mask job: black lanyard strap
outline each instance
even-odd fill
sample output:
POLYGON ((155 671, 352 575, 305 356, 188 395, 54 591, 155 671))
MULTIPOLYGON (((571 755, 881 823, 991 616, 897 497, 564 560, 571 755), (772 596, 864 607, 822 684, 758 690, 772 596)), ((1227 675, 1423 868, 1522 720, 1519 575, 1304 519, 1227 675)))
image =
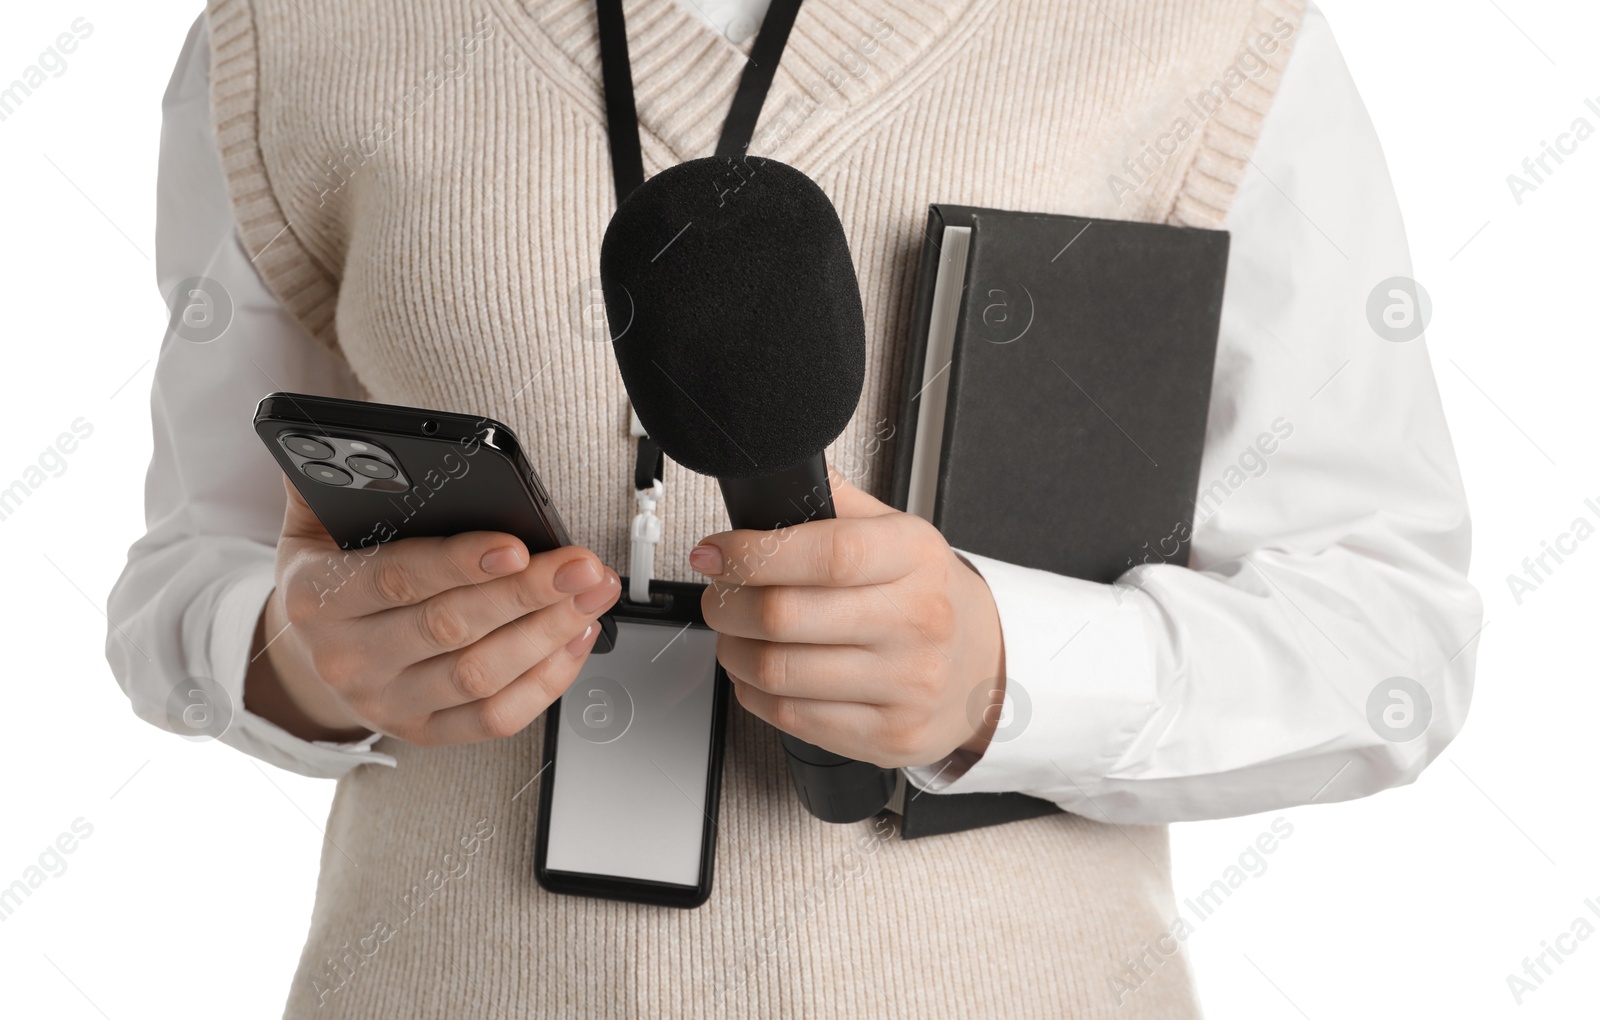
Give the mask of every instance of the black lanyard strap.
POLYGON ((766 96, 774 79, 783 52, 800 7, 802 0, 771 0, 730 107, 715 154, 719 156, 744 155, 750 143, 766 96))
POLYGON ((597 0, 597 9, 603 85, 613 172, 619 205, 644 179, 640 144, 622 0, 597 0))
MULTIPOLYGON (((619 205, 645 180, 622 0, 597 0, 602 74, 613 173, 619 205)), ((803 0, 771 0, 729 109, 715 155, 732 156, 744 153, 750 144, 762 108, 803 0)))

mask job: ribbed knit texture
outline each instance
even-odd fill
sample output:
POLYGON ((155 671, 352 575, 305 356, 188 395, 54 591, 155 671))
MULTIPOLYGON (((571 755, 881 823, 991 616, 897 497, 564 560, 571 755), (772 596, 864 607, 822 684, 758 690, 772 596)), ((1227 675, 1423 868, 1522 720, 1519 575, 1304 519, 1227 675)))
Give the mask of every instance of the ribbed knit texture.
MULTIPOLYGON (((774 732, 736 708, 730 730, 715 889, 706 906, 687 912, 549 895, 531 878, 542 724, 513 739, 436 751, 382 741, 400 768, 363 767, 338 784, 311 927, 287 1017, 1196 1017, 1185 958, 1143 955, 1150 975, 1119 1004, 1111 982, 1173 925, 1166 828, 1118 826, 1065 815, 909 843, 876 837, 873 823, 831 827, 808 817, 794 799, 774 732), (472 843, 480 819, 494 835, 472 843)), ((487 414, 511 424, 541 472, 576 540, 625 565, 632 462, 623 390, 598 315, 599 241, 613 205, 592 0, 210 0, 214 118, 243 239, 270 286, 305 328, 348 360, 374 400, 487 414)), ((895 442, 877 443, 897 415, 911 297, 927 204, 941 202, 1220 227, 1300 25, 1302 0, 812 0, 802 8, 751 149, 807 171, 837 204, 856 260, 867 318, 868 368, 860 408, 829 459, 868 491, 884 494, 895 442), (1216 111, 1195 104, 1208 87, 1223 101, 1216 111), (1169 132, 1180 117, 1191 129, 1181 142, 1169 132)), ((673 0, 629 0, 627 10, 646 173, 712 151, 744 54, 673 0)), ((687 549, 726 523, 714 482, 668 466, 660 574, 688 580, 687 549)))

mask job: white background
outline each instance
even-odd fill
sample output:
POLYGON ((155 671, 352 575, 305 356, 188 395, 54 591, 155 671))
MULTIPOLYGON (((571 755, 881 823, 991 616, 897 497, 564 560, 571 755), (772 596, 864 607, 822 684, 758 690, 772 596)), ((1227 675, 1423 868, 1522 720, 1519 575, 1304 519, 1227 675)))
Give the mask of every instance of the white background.
MULTIPOLYGON (((1600 137, 1590 139, 1519 205, 1504 180, 1580 115, 1600 127, 1583 98, 1600 99, 1600 9, 1574 0, 1471 0, 1389 3, 1324 0, 1329 17, 1382 137, 1407 220, 1416 274, 1434 299, 1428 339, 1476 518, 1473 575, 1487 602, 1476 697, 1464 733, 1414 786, 1358 802, 1285 811, 1294 835, 1187 941, 1211 1017, 1590 1017, 1600 999, 1600 936, 1589 940, 1519 1007, 1505 979, 1562 932, 1599 897, 1594 593, 1600 590, 1600 541, 1589 541, 1518 607, 1505 579, 1600 498, 1592 432, 1597 368, 1595 302, 1600 290, 1600 137)), ((102 657, 104 600, 142 526, 141 493, 149 446, 148 389, 167 314, 153 281, 153 222, 160 97, 198 2, 11 3, 0 17, 0 83, 10 81, 79 16, 95 27, 67 64, 0 125, 0 305, 6 318, 0 487, 10 484, 79 416, 94 434, 0 529, 5 690, 1 745, 0 888, 9 884, 80 817, 94 827, 67 864, 0 926, 0 1014, 21 1017, 277 1017, 306 931, 331 784, 281 773, 216 744, 192 744, 134 720, 102 657)), ((1174 827, 1178 899, 1202 892, 1272 821, 1275 815, 1174 827)))

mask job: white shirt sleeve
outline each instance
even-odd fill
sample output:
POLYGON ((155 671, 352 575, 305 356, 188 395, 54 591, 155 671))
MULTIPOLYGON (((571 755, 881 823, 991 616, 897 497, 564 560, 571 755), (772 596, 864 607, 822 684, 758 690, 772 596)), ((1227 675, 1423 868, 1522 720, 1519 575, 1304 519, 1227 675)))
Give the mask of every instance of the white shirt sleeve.
POLYGON ((1460 729, 1470 698, 1482 603, 1466 578, 1470 539, 1464 492, 1424 341, 1388 342, 1368 324, 1368 299, 1382 280, 1412 275, 1400 212, 1376 135, 1323 15, 1310 10, 1226 224, 1233 237, 1189 567, 1141 565, 1112 585, 1100 585, 969 555, 995 595, 1004 636, 1007 680, 996 739, 976 762, 954 758, 906 771, 913 784, 934 792, 1022 791, 1092 819, 1122 823, 1156 823, 1247 814, 1308 802, 1350 799, 1413 780, 1460 729))
POLYGON ((277 389, 359 397, 362 391, 345 366, 289 317, 261 280, 237 235, 212 127, 209 97, 210 48, 204 16, 192 27, 165 95, 158 184, 157 275, 163 295, 170 297, 182 282, 202 277, 218 328, 233 307, 222 335, 203 343, 169 331, 162 344, 152 391, 154 450, 145 489, 147 533, 130 548, 127 565, 109 598, 108 662, 139 717, 165 729, 187 734, 182 713, 196 679, 221 704, 212 707, 229 726, 219 739, 258 758, 305 775, 334 777, 365 763, 394 764, 392 757, 371 751, 372 740, 346 745, 304 741, 243 708, 243 684, 257 619, 274 583, 275 550, 285 503, 279 468, 252 431, 252 412, 259 398, 277 389))

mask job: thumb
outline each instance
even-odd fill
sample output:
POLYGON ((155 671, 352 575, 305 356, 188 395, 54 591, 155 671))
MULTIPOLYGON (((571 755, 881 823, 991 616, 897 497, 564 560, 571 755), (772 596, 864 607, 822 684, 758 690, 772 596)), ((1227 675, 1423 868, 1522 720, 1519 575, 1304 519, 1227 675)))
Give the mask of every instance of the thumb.
POLYGON ((314 512, 288 476, 284 474, 283 482, 286 493, 286 506, 282 532, 283 538, 288 538, 332 542, 331 537, 314 512))
POLYGON ((836 514, 842 518, 851 518, 874 517, 897 512, 891 507, 857 487, 844 476, 836 471, 832 465, 828 465, 827 469, 836 514))

